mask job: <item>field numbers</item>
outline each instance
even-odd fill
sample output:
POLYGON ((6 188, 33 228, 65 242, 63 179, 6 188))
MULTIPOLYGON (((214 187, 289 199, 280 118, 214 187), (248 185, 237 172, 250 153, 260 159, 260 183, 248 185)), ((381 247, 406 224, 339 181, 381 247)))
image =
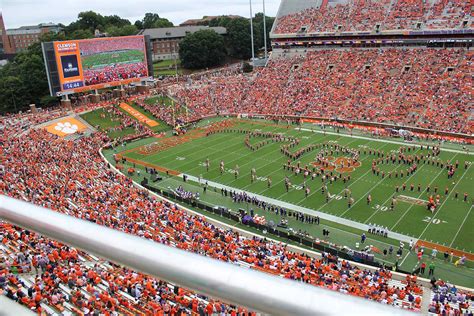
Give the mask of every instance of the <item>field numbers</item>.
POLYGON ((377 204, 376 205, 372 207, 374 209, 378 211, 382 211, 383 212, 388 211, 389 208, 386 206, 381 205, 377 204))
POLYGON ((436 225, 442 223, 447 223, 447 221, 441 220, 437 218, 433 218, 428 216, 425 216, 423 220, 423 222, 431 223, 436 225))
POLYGON ((343 198, 343 197, 339 195, 329 194, 329 198, 336 200, 342 200, 343 198))
POLYGON ((291 187, 296 190, 303 190, 303 186, 299 185, 292 184, 291 187))

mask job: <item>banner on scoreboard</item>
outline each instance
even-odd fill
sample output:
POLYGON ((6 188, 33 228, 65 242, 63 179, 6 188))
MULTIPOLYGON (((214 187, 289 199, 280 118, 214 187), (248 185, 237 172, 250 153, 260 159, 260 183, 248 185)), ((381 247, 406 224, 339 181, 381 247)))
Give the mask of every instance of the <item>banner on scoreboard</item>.
POLYGON ((124 37, 102 38, 53 42, 61 93, 74 93, 128 84, 144 80, 148 78, 148 70, 145 40, 144 36, 126 36, 124 37))
POLYGON ((82 66, 80 62, 80 57, 79 45, 78 41, 67 41, 63 42, 56 42, 54 46, 59 75, 61 86, 61 91, 84 87, 84 80, 83 75, 82 66))

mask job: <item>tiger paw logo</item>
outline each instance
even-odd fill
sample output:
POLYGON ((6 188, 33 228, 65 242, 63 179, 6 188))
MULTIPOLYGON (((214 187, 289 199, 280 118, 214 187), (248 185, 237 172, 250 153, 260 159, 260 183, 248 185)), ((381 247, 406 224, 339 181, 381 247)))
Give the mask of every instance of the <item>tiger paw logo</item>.
POLYGON ((66 123, 60 122, 58 122, 54 128, 56 130, 65 134, 73 134, 77 132, 78 131, 78 127, 76 124, 72 124, 69 122, 64 122, 66 123))
POLYGON ((321 162, 313 162, 312 164, 316 167, 322 168, 326 171, 336 171, 340 173, 349 173, 355 171, 355 169, 361 166, 361 162, 357 161, 352 158, 348 157, 338 157, 328 156, 321 162))

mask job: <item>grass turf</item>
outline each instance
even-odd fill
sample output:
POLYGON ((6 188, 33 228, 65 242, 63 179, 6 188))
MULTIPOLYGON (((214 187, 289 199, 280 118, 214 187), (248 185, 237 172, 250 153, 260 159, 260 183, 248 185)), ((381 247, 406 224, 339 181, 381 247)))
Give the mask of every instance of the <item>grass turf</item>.
MULTIPOLYGON (((444 160, 459 161, 460 165, 453 179, 447 180, 447 172, 439 167, 421 164, 416 172, 411 176, 396 179, 387 177, 383 179, 372 174, 370 167, 373 156, 361 155, 362 166, 356 169, 351 175, 352 179, 349 186, 356 203, 349 209, 344 198, 340 198, 344 189, 342 180, 328 186, 329 191, 336 196, 327 203, 320 192, 321 182, 320 177, 306 182, 312 190, 310 196, 306 199, 302 190, 293 189, 286 193, 282 180, 288 175, 293 184, 301 186, 304 180, 302 176, 296 176, 281 168, 288 159, 279 152, 280 144, 276 143, 268 145, 255 152, 250 151, 244 144, 244 134, 214 134, 152 155, 143 156, 135 152, 128 153, 127 156, 167 168, 176 170, 241 189, 364 223, 376 223, 380 225, 387 226, 390 230, 470 252, 474 252, 474 246, 471 242, 474 236, 470 228, 474 223, 471 199, 474 193, 471 185, 474 178, 474 170, 469 166, 466 171, 463 166, 465 160, 471 162, 471 157, 465 154, 453 153, 442 151, 439 157, 444 160), (429 183, 432 189, 436 186, 441 197, 441 206, 433 216, 424 206, 400 202, 396 206, 394 211, 388 211, 395 186, 404 184, 426 187, 429 183), (250 183, 250 168, 255 168, 259 177, 265 178, 271 176, 273 184, 269 190, 265 180, 250 183), (221 176, 219 169, 220 159, 226 163, 226 172, 221 176), (211 168, 208 173, 202 165, 208 157, 211 162, 211 168), (232 170, 238 164, 240 168, 240 176, 235 180, 232 170), (373 202, 367 207, 366 197, 369 192, 372 196, 373 202), (469 195, 468 203, 463 201, 462 195, 466 191, 469 195), (454 200, 454 191, 459 191, 460 198, 454 200), (449 187, 449 194, 444 196, 444 187, 449 187)), ((332 141, 356 149, 366 146, 388 152, 399 149, 400 145, 358 139, 342 136, 328 136, 278 127, 240 123, 238 128, 259 129, 264 131, 281 132, 301 139, 300 147, 314 143, 332 141)), ((400 194, 426 200, 429 194, 425 191, 418 193, 415 188, 413 193, 408 189, 400 194)), ((315 152, 304 155, 300 160, 303 165, 314 160, 315 152)), ((386 171, 401 170, 403 165, 383 165, 386 171)))
POLYGON ((135 131, 132 127, 121 130, 111 130, 115 127, 119 126, 120 124, 119 118, 116 115, 110 114, 103 109, 104 108, 100 108, 80 115, 80 116, 91 125, 101 130, 106 132, 109 137, 113 139, 126 136, 135 133, 135 131))
MULTIPOLYGON (((335 196, 327 203, 320 191, 321 179, 306 180, 311 189, 311 195, 305 199, 303 191, 295 188, 286 193, 283 183, 284 176, 289 176, 291 182, 297 186, 302 184, 304 177, 292 175, 289 171, 284 171, 282 166, 288 159, 280 153, 280 143, 269 144, 254 152, 250 151, 244 144, 244 134, 227 133, 213 135, 194 140, 152 155, 144 156, 134 152, 127 153, 126 156, 171 169, 190 174, 227 185, 342 217, 365 223, 376 223, 387 227, 391 230, 411 236, 473 253, 473 235, 471 227, 474 223, 474 216, 472 212, 472 182, 474 173, 471 167, 464 169, 464 161, 471 162, 471 157, 463 153, 453 153, 442 150, 439 158, 444 160, 459 161, 460 165, 453 179, 448 181, 446 171, 435 166, 420 164, 418 169, 412 176, 395 179, 381 178, 372 174, 370 166, 373 156, 361 155, 362 166, 356 169, 349 184, 355 203, 351 208, 347 208, 347 200, 342 197, 344 186, 341 181, 328 185, 328 189, 335 196), (429 183, 432 189, 436 186, 441 197, 441 206, 433 216, 424 206, 399 202, 393 211, 388 211, 395 186, 405 182, 408 188, 412 182, 415 186, 414 193, 408 189, 400 194, 426 200, 428 194, 424 191, 418 194, 416 187, 419 182, 424 189, 429 183), (262 181, 250 182, 250 168, 255 168, 262 181), (226 172, 222 176, 218 170, 220 159, 226 163, 226 172), (238 164, 240 168, 240 175, 236 180, 231 170, 238 164), (208 173, 202 165, 208 157, 211 162, 211 168, 208 173), (268 189, 264 180, 269 175, 273 181, 272 188, 268 189), (366 197, 369 192, 373 200, 370 205, 366 205, 366 197), (469 195, 468 203, 462 200, 462 195, 466 191, 469 195), (450 193, 444 197, 444 189, 447 185, 450 193), (454 198, 454 191, 459 191, 459 199, 454 198)), ((262 124, 258 125, 249 121, 239 121, 237 128, 277 132, 300 138, 301 142, 293 151, 308 144, 332 141, 356 149, 364 146, 389 152, 402 146, 379 141, 352 138, 345 135, 328 135, 262 124)), ((438 267, 438 276, 456 283, 472 287, 474 278, 470 262, 467 267, 456 268, 450 263, 445 264, 439 257, 435 261, 438 267)), ((361 230, 325 221, 321 223, 331 228, 333 242, 341 244, 354 245, 360 238, 361 230)), ((206 201, 219 205, 226 205, 235 208, 240 207, 218 194, 201 198, 206 201)), ((321 227, 316 227, 296 221, 289 226, 304 230, 315 236, 320 236, 321 227)), ((369 236, 371 243, 382 249, 391 244, 396 248, 396 241, 369 236)), ((402 268, 409 270, 418 263, 414 254, 404 254, 402 268)), ((159 185, 174 188, 183 182, 177 178, 169 178, 159 185)), ((314 160, 317 151, 304 155, 300 160, 303 165, 314 160)), ((402 168, 398 164, 392 165, 380 165, 386 172, 402 168)), ((277 222, 280 218, 269 213, 256 210, 262 215, 277 222)), ((379 259, 394 263, 395 258, 387 258, 379 256, 379 259)), ((199 187, 190 183, 187 189, 197 191, 199 187)), ((127 149, 143 145, 131 143, 127 149)))
POLYGON ((124 51, 105 52, 81 57, 82 63, 83 68, 102 68, 105 66, 120 63, 132 63, 143 62, 145 58, 144 52, 139 50, 122 50, 124 51))
POLYGON ((164 96, 154 96, 145 99, 144 102, 149 105, 155 105, 172 106, 173 104, 172 99, 168 97, 164 96))
POLYGON ((175 59, 167 59, 169 60, 164 60, 158 61, 154 63, 153 62, 154 67, 159 68, 175 66, 175 64, 179 64, 177 65, 180 66, 181 62, 178 58, 175 63, 175 59))
MULTIPOLYGON (((138 111, 146 116, 150 119, 157 121, 159 125, 152 127, 145 125, 148 127, 154 132, 158 133, 167 131, 171 129, 171 127, 169 126, 163 121, 155 117, 154 116, 154 115, 135 103, 129 103, 129 105, 138 111)), ((134 119, 136 119, 134 116, 127 112, 122 110, 122 111, 134 119)))

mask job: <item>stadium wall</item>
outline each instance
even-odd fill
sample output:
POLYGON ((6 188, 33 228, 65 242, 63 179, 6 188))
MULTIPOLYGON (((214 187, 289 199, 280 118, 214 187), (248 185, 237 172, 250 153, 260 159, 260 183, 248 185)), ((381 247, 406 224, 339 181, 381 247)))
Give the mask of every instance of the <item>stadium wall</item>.
POLYGON ((219 116, 234 117, 243 117, 261 119, 280 119, 296 121, 294 120, 302 120, 308 123, 316 123, 314 124, 325 123, 330 124, 337 123, 348 127, 350 126, 354 128, 371 128, 404 130, 433 137, 444 137, 456 142, 467 142, 474 145, 474 135, 456 133, 406 126, 396 125, 384 123, 379 123, 364 121, 354 121, 342 119, 306 116, 286 115, 265 114, 245 113, 228 113, 220 112, 222 113, 209 115, 199 118, 189 122, 187 124, 199 121, 203 119, 219 116))

